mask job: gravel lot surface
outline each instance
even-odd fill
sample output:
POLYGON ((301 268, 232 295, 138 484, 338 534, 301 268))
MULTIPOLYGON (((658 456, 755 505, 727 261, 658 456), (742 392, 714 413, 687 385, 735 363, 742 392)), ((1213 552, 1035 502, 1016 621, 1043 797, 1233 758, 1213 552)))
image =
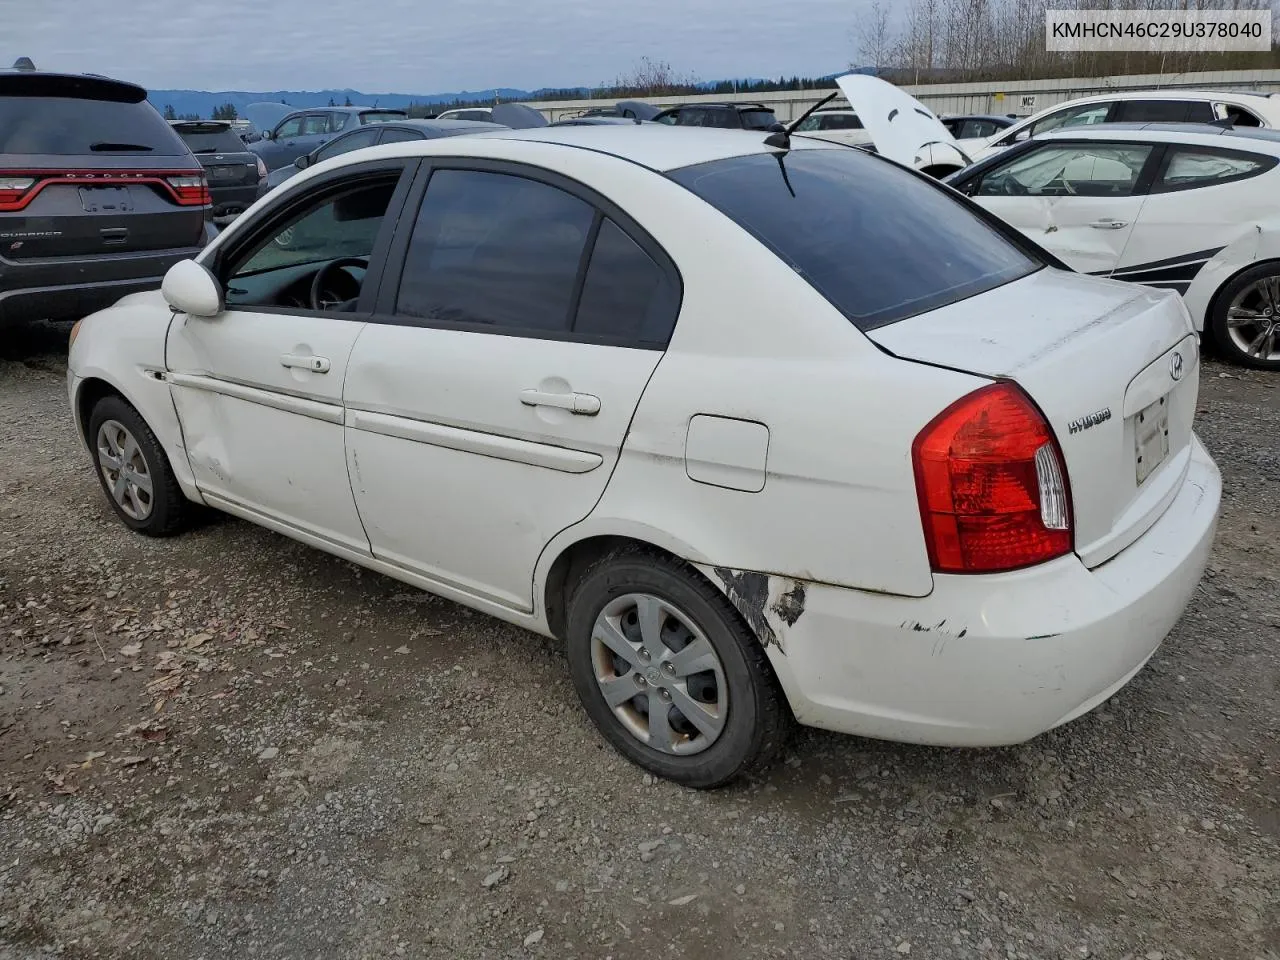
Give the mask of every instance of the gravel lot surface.
POLYGON ((1028 745, 992 751, 938 751, 804 731, 765 778, 707 795, 653 781, 614 755, 587 724, 556 645, 235 520, 217 520, 175 541, 134 537, 109 512, 65 409, 63 329, 9 342, 0 365, 0 957, 236 958, 593 957, 1083 958, 1277 960, 1280 948, 1280 378, 1208 363, 1203 376, 1199 430, 1226 474, 1228 490, 1212 567, 1186 615, 1149 667, 1105 707, 1028 745))

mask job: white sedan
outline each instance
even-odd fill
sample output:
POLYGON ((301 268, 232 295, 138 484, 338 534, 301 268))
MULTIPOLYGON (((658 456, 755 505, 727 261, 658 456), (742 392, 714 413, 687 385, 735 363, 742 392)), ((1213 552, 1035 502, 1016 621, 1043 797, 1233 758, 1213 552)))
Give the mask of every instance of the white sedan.
POLYGON ((70 406, 110 503, 125 525, 145 535, 174 534, 203 503, 565 643, 570 675, 587 713, 613 746, 647 770, 697 788, 722 784, 776 755, 791 720, 846 733, 928 744, 972 746, 1018 743, 1087 712, 1123 687, 1152 656, 1191 598, 1211 549, 1221 493, 1218 470, 1193 433, 1199 368, 1194 326, 1176 294, 1060 271, 1027 239, 931 179, 860 150, 796 138, 786 150, 747 132, 591 125, 386 145, 321 163, 259 201, 194 260, 175 265, 159 292, 134 294, 77 325, 69 360, 70 406))
POLYGON ((1239 364, 1280 371, 1280 177, 1280 133, 1252 128, 1237 130, 1206 125, 1108 124, 1058 131, 1020 143, 948 178, 949 183, 1080 271, 1178 291, 1183 295, 1198 330, 1207 330, 1223 356, 1239 364))

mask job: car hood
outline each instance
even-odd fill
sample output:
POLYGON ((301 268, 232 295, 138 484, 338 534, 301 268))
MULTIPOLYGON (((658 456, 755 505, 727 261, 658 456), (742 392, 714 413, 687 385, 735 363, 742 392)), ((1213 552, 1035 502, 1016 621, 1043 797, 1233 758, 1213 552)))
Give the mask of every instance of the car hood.
POLYGON ((616 108, 622 117, 634 117, 644 121, 651 121, 661 112, 659 108, 645 102, 636 100, 626 100, 617 102, 616 108))
POLYGON ((548 121, 539 111, 526 105, 517 103, 504 103, 493 107, 491 116, 493 123, 502 125, 512 129, 527 129, 548 126, 548 121))
POLYGON ((280 120, 296 109, 286 104, 274 102, 256 102, 246 106, 243 112, 245 117, 259 133, 272 130, 280 120))
POLYGON ((968 166, 969 157, 958 147, 957 142, 933 112, 900 88, 873 76, 862 74, 848 74, 837 78, 837 84, 869 134, 879 154, 911 167, 919 166, 933 148, 933 164, 940 161, 939 153, 954 154, 954 164, 968 166))

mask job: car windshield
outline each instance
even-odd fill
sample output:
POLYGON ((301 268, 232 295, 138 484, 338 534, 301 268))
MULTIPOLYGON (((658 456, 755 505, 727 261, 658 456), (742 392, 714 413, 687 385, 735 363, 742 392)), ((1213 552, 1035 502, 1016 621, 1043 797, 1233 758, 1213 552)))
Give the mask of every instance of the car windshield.
POLYGON ((183 125, 175 128, 179 134, 195 154, 222 153, 243 153, 246 149, 239 136, 227 127, 215 126, 203 127, 195 125, 187 126, 183 125))
POLYGON ((858 150, 805 149, 786 154, 760 153, 677 169, 667 175, 721 211, 770 248, 862 330, 870 330, 977 295, 1029 274, 1044 266, 945 189, 920 176, 858 150))

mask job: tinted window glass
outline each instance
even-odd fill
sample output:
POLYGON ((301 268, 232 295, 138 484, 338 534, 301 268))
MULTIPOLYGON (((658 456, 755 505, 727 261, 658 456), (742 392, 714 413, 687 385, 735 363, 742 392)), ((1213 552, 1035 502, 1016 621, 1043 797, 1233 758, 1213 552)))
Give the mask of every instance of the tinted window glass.
POLYGON ((1062 127, 1082 126, 1105 122, 1112 105, 1107 103, 1081 105, 1063 110, 1048 116, 1030 126, 1031 136, 1062 127))
POLYGON ((202 127, 194 125, 175 127, 180 136, 193 152, 199 154, 222 153, 245 153, 245 147, 239 136, 230 129, 217 126, 202 127))
POLYGON ((441 170, 433 173, 414 227, 395 308, 398 314, 431 320, 548 331, 567 331, 579 268, 595 210, 585 202, 549 185, 516 176, 475 171, 441 170))
POLYGON ((185 144, 150 104, 54 97, 0 96, 0 154, 181 156, 189 153, 185 144))
MULTIPOLYGON (((741 126, 746 129, 765 130, 778 121, 773 112, 762 110, 747 110, 739 112, 741 126)), ((734 126, 731 121, 725 126, 734 126)))
MULTIPOLYGON (((1167 100, 1153 100, 1149 101, 1122 101, 1118 106, 1117 118, 1118 122, 1182 122, 1187 119, 1189 103, 1185 101, 1167 100)), ((1204 120, 1212 120, 1212 115, 1205 115, 1204 120)))
POLYGON ((1114 145, 1098 142, 1094 143, 1043 147, 1024 154, 987 172, 975 192, 976 196, 1130 196, 1152 149, 1150 145, 1114 145))
MULTIPOLYGON (((360 114, 360 120, 361 124, 369 124, 398 121, 405 119, 407 115, 403 112, 395 111, 369 111, 360 114)), ((349 115, 338 115, 341 121, 345 122, 349 115)))
POLYGON ((334 141, 324 147, 317 152, 317 163, 354 150, 373 145, 377 140, 377 130, 359 130, 334 141))
POLYGON ((1172 147, 1166 170, 1155 189, 1173 190, 1207 186, 1222 182, 1228 182, 1249 177, 1270 169, 1276 165, 1276 158, 1238 153, 1230 153, 1207 148, 1172 147))
POLYGON ((786 156, 758 154, 679 169, 669 175, 736 221, 770 248, 862 329, 870 329, 968 298, 1028 274, 1041 266, 941 187, 860 150, 795 150, 786 156))
POLYGON ((988 120, 968 119, 959 126, 959 134, 955 134, 958 139, 985 139, 994 135, 998 128, 994 122, 988 120))
POLYGON ((602 224, 592 251, 581 299, 573 329, 577 333, 593 336, 614 337, 626 341, 664 344, 668 341, 676 319, 677 293, 668 281, 665 273, 637 243, 607 218, 602 224))
POLYGON ((380 144, 384 144, 424 139, 428 138, 425 132, 416 131, 404 129, 386 129, 381 132, 380 144))
POLYGON ((854 114, 833 114, 821 117, 821 130, 852 130, 863 129, 863 125, 860 119, 854 114))

